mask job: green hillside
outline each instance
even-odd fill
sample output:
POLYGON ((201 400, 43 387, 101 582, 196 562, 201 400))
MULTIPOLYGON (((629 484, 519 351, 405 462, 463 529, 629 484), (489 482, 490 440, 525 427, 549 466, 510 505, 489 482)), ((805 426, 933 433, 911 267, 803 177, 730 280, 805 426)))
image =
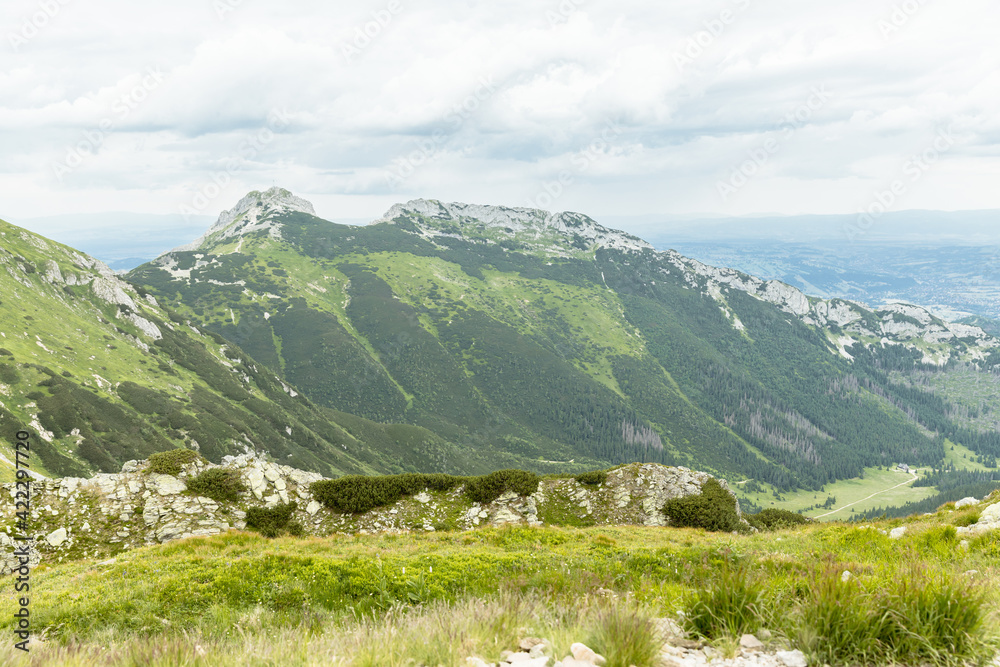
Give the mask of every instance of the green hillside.
MULTIPOLYGON (((318 404, 373 420, 418 425, 480 458, 505 452, 522 466, 544 471, 555 462, 593 467, 639 460, 692 466, 735 478, 751 478, 780 489, 816 489, 837 479, 857 477, 868 467, 892 464, 933 465, 944 458, 943 430, 978 453, 996 444, 949 421, 949 402, 890 379, 885 364, 912 371, 932 359, 959 360, 995 344, 985 334, 959 339, 934 317, 922 322, 904 310, 872 312, 848 303, 818 304, 785 286, 733 287, 754 280, 731 271, 724 280, 688 265, 677 254, 656 252, 641 240, 601 227, 583 215, 422 202, 395 207, 382 221, 362 227, 333 224, 314 216, 309 205, 278 189, 249 195, 192 248, 170 253, 129 273, 130 280, 199 326, 235 343, 318 404), (798 297, 814 310, 851 312, 851 324, 817 326, 814 313, 799 317, 779 304, 798 297), (878 343, 886 334, 906 341, 896 347, 878 343)), ((464 462, 416 453, 421 469, 465 472, 464 462)))
POLYGON ((458 468, 489 470, 508 462, 500 456, 481 460, 420 426, 387 425, 320 407, 282 381, 268 367, 251 359, 236 345, 160 305, 153 297, 120 280, 98 260, 0 221, 0 478, 12 480, 14 434, 22 428, 34 433, 31 469, 46 476, 89 476, 94 472, 118 472, 123 462, 179 446, 195 448, 212 461, 250 449, 267 452, 277 461, 326 474, 412 471, 434 457, 451 460, 458 468))

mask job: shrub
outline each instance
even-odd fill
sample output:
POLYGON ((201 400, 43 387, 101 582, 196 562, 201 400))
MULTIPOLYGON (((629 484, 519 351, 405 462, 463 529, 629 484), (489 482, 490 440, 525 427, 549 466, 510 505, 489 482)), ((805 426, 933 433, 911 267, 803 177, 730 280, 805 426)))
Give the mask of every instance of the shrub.
POLYGON ((291 515, 297 508, 297 503, 293 502, 286 504, 281 504, 271 508, 256 507, 248 509, 246 517, 246 527, 259 533, 265 537, 273 538, 278 536, 284 531, 290 532, 297 531, 300 535, 302 531, 301 525, 296 522, 290 522, 291 515))
POLYGON ((732 531, 741 529, 742 524, 736 510, 736 498, 723 488, 717 480, 711 478, 702 487, 701 494, 671 499, 663 506, 663 511, 669 518, 672 526, 702 528, 712 531, 732 531))
POLYGON ((156 453, 149 457, 149 465, 147 471, 152 473, 167 474, 175 476, 179 474, 184 466, 202 458, 197 452, 188 449, 180 448, 177 449, 156 453))
POLYGON ((592 471, 579 474, 574 479, 581 484, 595 486, 600 485, 606 482, 608 474, 606 470, 601 470, 597 471, 592 471))
POLYGON ((19 374, 16 366, 12 364, 0 363, 0 381, 9 385, 14 385, 20 383, 20 374, 19 374))
POLYGON ((456 487, 463 482, 465 478, 441 474, 409 474, 382 476, 349 475, 333 480, 323 480, 312 484, 310 488, 316 499, 327 507, 337 512, 359 514, 375 508, 393 504, 402 498, 425 490, 446 491, 456 487))
POLYGON ((226 468, 212 468, 203 471, 193 478, 186 480, 188 490, 198 495, 210 498, 219 502, 234 502, 238 500, 239 494, 247 489, 238 471, 226 468))
POLYGON ((484 503, 491 502, 507 491, 513 491, 521 495, 530 495, 537 490, 540 479, 535 473, 518 470, 501 470, 484 476, 468 478, 441 474, 409 474, 382 476, 348 475, 334 480, 324 480, 311 484, 310 489, 317 500, 327 507, 337 512, 359 514, 375 508, 390 505, 405 497, 427 490, 446 491, 465 483, 465 493, 473 502, 484 503))
POLYGON ((535 473, 513 469, 495 471, 487 475, 470 479, 466 482, 465 494, 474 502, 482 504, 492 502, 507 491, 513 491, 519 495, 524 496, 531 495, 537 490, 540 479, 535 473))
POLYGON ((766 531, 792 527, 804 524, 809 523, 810 519, 800 514, 788 510, 773 508, 767 508, 756 514, 743 515, 750 525, 759 530, 766 531))

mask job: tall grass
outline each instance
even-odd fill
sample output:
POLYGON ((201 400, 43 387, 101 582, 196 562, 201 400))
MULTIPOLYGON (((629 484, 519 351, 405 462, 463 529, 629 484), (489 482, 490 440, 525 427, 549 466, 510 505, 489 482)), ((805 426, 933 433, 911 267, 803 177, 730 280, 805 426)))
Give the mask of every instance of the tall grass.
POLYGON ((541 594, 504 593, 485 599, 469 599, 453 604, 440 602, 417 608, 394 606, 377 619, 367 615, 338 617, 317 609, 322 630, 307 621, 284 627, 277 625, 272 611, 260 609, 229 619, 233 631, 225 636, 207 622, 203 628, 151 637, 132 637, 126 631, 107 628, 104 633, 84 639, 71 638, 63 645, 48 644, 35 648, 28 657, 8 647, 0 647, 0 664, 11 665, 93 667, 99 666, 162 667, 181 665, 188 667, 298 666, 409 667, 416 665, 461 666, 467 657, 477 655, 488 661, 499 661, 502 650, 517 650, 518 641, 530 635, 546 639, 556 660, 568 654, 571 643, 584 640, 608 658, 608 667, 655 667, 660 646, 649 613, 623 601, 589 598, 575 605, 557 604, 541 594))
POLYGON ((695 590, 688 603, 685 621, 688 630, 699 636, 711 639, 735 637, 758 630, 761 626, 765 611, 764 587, 760 580, 750 574, 745 566, 727 563, 715 572, 715 576, 702 588, 695 590))
POLYGON ((899 571, 897 578, 866 590, 855 578, 843 582, 835 571, 826 571, 811 586, 809 599, 803 602, 798 636, 801 644, 817 662, 835 664, 921 664, 952 665, 976 663, 990 656, 992 649, 984 632, 988 612, 984 593, 953 579, 914 568, 908 571, 899 571))

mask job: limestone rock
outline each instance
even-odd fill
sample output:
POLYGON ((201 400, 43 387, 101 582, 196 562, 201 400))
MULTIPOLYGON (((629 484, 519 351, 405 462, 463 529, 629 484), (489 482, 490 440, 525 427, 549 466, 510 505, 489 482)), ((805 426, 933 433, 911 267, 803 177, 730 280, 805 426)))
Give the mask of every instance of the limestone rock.
POLYGON ((584 644, 578 642, 571 645, 570 650, 573 658, 577 660, 591 663, 600 667, 606 663, 606 659, 584 644))
POLYGON ((161 496, 166 496, 179 494, 186 490, 186 484, 175 476, 155 473, 150 473, 146 483, 148 489, 161 496))
POLYGON ((66 540, 68 536, 66 528, 59 528, 47 535, 45 539, 52 547, 57 547, 63 544, 66 540))
POLYGON ((774 654, 779 663, 785 667, 807 667, 808 663, 804 654, 799 650, 794 650, 790 651, 779 651, 774 654))
MULTIPOLYGON (((461 486, 446 492, 421 492, 389 506, 374 509, 362 515, 341 515, 326 508, 312 495, 310 484, 323 479, 320 475, 268 462, 255 453, 224 457, 223 467, 237 471, 251 492, 240 499, 240 506, 188 494, 184 477, 219 466, 201 463, 188 465, 179 477, 147 472, 147 461, 128 461, 119 474, 96 474, 91 479, 65 478, 36 486, 33 501, 38 510, 38 533, 51 539, 39 539, 33 559, 59 558, 71 548, 106 559, 121 550, 192 536, 211 535, 234 528, 245 529, 246 514, 241 505, 273 507, 294 499, 299 503, 292 519, 302 526, 306 534, 350 533, 421 530, 430 532, 442 524, 462 528, 508 523, 540 526, 542 516, 571 514, 594 525, 667 525, 661 509, 668 499, 698 493, 710 475, 680 467, 635 463, 610 471, 604 483, 588 487, 570 478, 542 479, 537 491, 527 498, 510 492, 487 504, 469 502, 461 486)), ((9 573, 17 562, 11 558, 15 547, 0 540, 0 575, 9 573)), ((0 519, 13 523, 14 504, 0 505, 0 519)), ((15 487, 9 483, 0 488, 13 498, 15 487)), ((533 659, 545 656, 528 651, 524 653, 533 659)))

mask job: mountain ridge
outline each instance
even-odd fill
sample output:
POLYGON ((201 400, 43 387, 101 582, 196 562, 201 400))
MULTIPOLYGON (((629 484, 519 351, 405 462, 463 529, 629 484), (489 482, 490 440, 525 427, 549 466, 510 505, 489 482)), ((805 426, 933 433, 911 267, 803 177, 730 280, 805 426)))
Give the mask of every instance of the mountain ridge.
MULTIPOLYGON (((886 369, 945 368, 961 363, 984 369, 1000 363, 996 340, 977 329, 953 327, 917 307, 897 306, 876 311, 848 301, 815 299, 786 284, 702 264, 599 225, 580 214, 414 200, 363 226, 338 225, 303 210, 255 211, 257 228, 164 256, 128 276, 205 327, 235 342, 320 404, 379 420, 418 424, 471 451, 516 452, 526 466, 538 468, 546 461, 585 462, 593 467, 636 460, 694 467, 724 474, 738 473, 784 487, 799 485, 814 488, 831 479, 860 475, 863 467, 906 459, 931 464, 943 457, 943 438, 961 431, 941 399, 913 391, 888 376, 886 369)), ((987 436, 960 432, 974 451, 993 451, 987 436)), ((426 466, 449 465, 439 458, 426 466)))

